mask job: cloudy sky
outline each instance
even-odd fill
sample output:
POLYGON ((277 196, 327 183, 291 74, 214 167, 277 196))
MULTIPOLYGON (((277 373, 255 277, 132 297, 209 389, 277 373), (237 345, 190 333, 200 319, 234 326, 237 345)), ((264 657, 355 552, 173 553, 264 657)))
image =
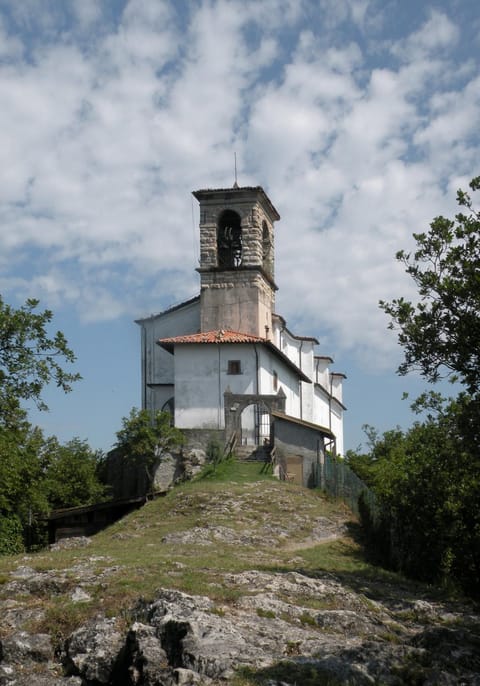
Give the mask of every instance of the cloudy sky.
POLYGON ((129 408, 140 405, 139 331, 133 320, 184 300, 198 292, 198 207, 190 192, 199 188, 232 186, 236 152, 239 185, 262 185, 283 218, 276 226, 276 279, 279 286, 276 308, 294 332, 320 339, 318 353, 335 357, 335 370, 345 372, 346 448, 359 445, 364 422, 383 429, 410 424, 409 405, 400 399, 404 390, 415 396, 421 386, 415 377, 395 377, 401 353, 377 300, 415 294, 394 255, 397 250, 411 246, 411 232, 424 230, 435 215, 455 213, 455 191, 480 172, 480 7, 477 0, 35 0, 0 0, 0 293, 14 306, 33 296, 55 312, 55 326, 64 331, 78 358, 76 368, 84 377, 70 396, 47 392, 51 412, 31 418, 63 440, 79 435, 96 448, 109 449, 129 408))

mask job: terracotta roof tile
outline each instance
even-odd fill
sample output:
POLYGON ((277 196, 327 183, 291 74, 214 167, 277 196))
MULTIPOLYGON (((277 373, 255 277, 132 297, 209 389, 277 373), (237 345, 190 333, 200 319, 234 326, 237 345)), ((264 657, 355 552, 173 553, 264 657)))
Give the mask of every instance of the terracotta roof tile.
POLYGON ((189 343, 196 344, 243 343, 254 343, 265 342, 266 339, 253 335, 244 333, 226 330, 215 330, 211 331, 160 339, 157 343, 164 345, 189 344, 189 343))
POLYGON ((213 330, 213 331, 184 335, 168 338, 164 338, 157 341, 157 343, 172 354, 176 345, 189 344, 263 344, 292 369, 293 369, 300 379, 311 384, 311 380, 305 375, 303 371, 299 368, 280 350, 275 345, 272 341, 250 334, 226 330, 213 330))

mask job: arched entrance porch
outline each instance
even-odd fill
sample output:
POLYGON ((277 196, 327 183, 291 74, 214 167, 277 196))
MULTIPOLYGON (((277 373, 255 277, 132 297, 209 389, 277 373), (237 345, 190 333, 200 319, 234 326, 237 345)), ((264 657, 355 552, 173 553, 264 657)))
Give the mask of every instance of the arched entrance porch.
POLYGON ((225 421, 225 432, 227 441, 231 441, 235 434, 237 445, 246 446, 253 450, 264 445, 265 441, 270 441, 271 412, 284 412, 285 404, 285 395, 281 389, 277 395, 233 394, 227 391, 224 395, 225 421))

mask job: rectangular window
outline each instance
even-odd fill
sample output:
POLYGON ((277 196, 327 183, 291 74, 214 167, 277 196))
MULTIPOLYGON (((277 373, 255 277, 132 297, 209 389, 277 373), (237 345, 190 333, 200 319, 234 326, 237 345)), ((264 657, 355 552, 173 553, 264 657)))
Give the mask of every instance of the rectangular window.
POLYGON ((242 373, 241 370, 241 361, 239 360, 228 360, 228 365, 227 374, 234 375, 238 375, 242 373))

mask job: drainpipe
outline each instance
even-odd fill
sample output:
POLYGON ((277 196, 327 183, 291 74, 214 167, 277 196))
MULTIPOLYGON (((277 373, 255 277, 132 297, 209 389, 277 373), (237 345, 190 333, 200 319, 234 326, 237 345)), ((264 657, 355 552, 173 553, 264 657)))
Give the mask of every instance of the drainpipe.
MULTIPOLYGON (((255 406, 254 431, 254 440, 255 444, 259 444, 260 434, 260 408, 258 402, 255 406)), ((257 347, 254 343, 254 348, 256 360, 256 372, 255 376, 256 382, 256 391, 255 393, 258 398, 259 394, 259 361, 257 347)))
POLYGON ((324 462, 325 444, 322 435, 322 437, 317 438, 316 471, 317 469, 316 478, 316 486, 321 488, 323 491, 324 487, 324 462), (322 444, 322 456, 320 459, 320 444, 322 444))
MULTIPOLYGON (((302 382, 300 379, 299 383, 300 397, 300 419, 303 420, 303 393, 302 382)), ((300 343, 299 358, 299 367, 302 372, 302 359, 303 339, 300 343)))
POLYGON ((145 326, 146 325, 142 324, 141 332, 142 348, 143 355, 142 366, 142 405, 143 409, 147 409, 147 354, 146 335, 146 331, 145 326))
MULTIPOLYGON (((329 427, 331 434, 332 432, 332 408, 333 386, 333 377, 331 373, 330 374, 330 381, 329 404, 329 427)), ((333 453, 336 457, 336 438, 333 442, 333 453)))
POLYGON ((330 375, 330 380, 329 401, 329 426, 330 432, 332 429, 332 420, 331 416, 332 410, 332 403, 333 383, 333 378, 331 372, 330 375))
POLYGON ((220 431, 221 411, 222 400, 221 393, 221 349, 219 344, 218 346, 218 397, 217 420, 217 427, 220 431))

